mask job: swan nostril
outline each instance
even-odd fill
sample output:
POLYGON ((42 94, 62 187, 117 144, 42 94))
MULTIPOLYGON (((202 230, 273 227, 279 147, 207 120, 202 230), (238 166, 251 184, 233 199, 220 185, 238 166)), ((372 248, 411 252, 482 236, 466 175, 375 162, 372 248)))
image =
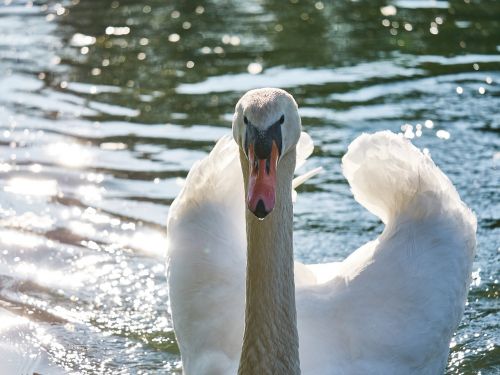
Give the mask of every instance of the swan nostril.
POLYGON ((264 219, 269 213, 266 209, 264 203, 262 199, 260 199, 257 204, 254 212, 253 213, 260 219, 264 219))

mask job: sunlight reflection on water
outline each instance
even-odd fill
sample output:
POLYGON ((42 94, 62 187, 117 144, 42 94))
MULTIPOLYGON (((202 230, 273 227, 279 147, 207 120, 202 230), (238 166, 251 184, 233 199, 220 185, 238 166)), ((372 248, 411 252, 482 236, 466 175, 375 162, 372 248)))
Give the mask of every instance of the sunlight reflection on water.
POLYGON ((58 188, 57 181, 53 180, 49 180, 35 179, 20 177, 15 177, 7 181, 7 185, 4 187, 4 191, 7 192, 20 195, 33 196, 53 196, 57 194, 58 188))

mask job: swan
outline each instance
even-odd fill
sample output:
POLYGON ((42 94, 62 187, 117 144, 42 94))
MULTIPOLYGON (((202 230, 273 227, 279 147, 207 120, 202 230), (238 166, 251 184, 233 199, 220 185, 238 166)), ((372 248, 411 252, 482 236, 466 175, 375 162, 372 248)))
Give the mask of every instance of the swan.
POLYGON ((309 375, 348 374, 442 374, 446 368, 450 340, 461 319, 468 290, 475 247, 476 218, 460 198, 451 182, 430 159, 403 137, 387 131, 361 135, 352 142, 342 160, 343 172, 351 187, 355 199, 384 222, 385 228, 379 237, 353 252, 343 262, 315 265, 304 265, 293 260, 293 189, 310 175, 293 178, 296 165, 302 164, 312 151, 312 139, 302 131, 296 102, 290 94, 280 89, 267 88, 248 91, 237 103, 232 125, 232 134, 219 140, 209 155, 192 167, 181 191, 169 210, 167 225, 167 271, 169 306, 182 360, 184 374, 305 374, 309 375))

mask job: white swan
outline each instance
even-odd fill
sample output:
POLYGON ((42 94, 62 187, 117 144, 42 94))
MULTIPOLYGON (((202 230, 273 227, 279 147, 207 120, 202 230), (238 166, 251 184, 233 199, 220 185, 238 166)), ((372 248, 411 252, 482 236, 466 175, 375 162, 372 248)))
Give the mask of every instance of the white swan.
POLYGON ((189 173, 184 188, 170 208, 168 222, 168 268, 169 298, 174 327, 181 353, 185 374, 369 374, 441 374, 446 367, 450 339, 461 318, 468 289, 475 244, 475 217, 463 203, 448 178, 424 155, 407 140, 387 131, 371 135, 363 134, 352 143, 343 159, 343 170, 357 201, 379 217, 386 225, 382 235, 354 252, 341 263, 308 266, 296 263, 294 272, 292 241, 292 179, 296 162, 302 162, 312 151, 312 141, 301 130, 297 106, 290 94, 278 89, 260 89, 247 92, 237 104, 233 122, 233 139, 228 136, 221 139, 208 157, 195 164, 189 173))

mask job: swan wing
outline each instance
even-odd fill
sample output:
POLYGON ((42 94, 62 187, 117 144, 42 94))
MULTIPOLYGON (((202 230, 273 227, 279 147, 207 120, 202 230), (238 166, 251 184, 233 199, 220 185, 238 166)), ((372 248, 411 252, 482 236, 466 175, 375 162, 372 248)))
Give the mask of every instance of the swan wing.
POLYGON ((364 134, 353 142, 343 160, 343 169, 357 201, 383 220, 386 225, 384 232, 375 240, 366 244, 354 252, 341 263, 311 270, 332 272, 324 281, 297 289, 297 309, 303 374, 356 373, 385 374, 430 374, 443 373, 446 365, 451 337, 461 319, 468 289, 475 246, 476 219, 461 200, 451 182, 427 156, 423 154, 407 140, 390 132, 381 132, 371 135, 364 134))
POLYGON ((219 140, 210 154, 204 159, 195 163, 187 176, 184 187, 171 206, 167 222, 167 275, 169 291, 169 299, 177 341, 182 353, 184 371, 189 374, 224 374, 234 372, 237 365, 237 349, 241 344, 244 314, 245 240, 243 192, 243 182, 239 160, 238 146, 229 135, 219 140))
MULTIPOLYGON (((238 146, 231 136, 225 136, 219 140, 209 155, 191 168, 182 190, 171 206, 167 222, 167 274, 170 306, 177 340, 181 350, 184 370, 188 374, 235 374, 238 366, 244 327, 244 308, 246 261, 246 243, 244 189, 238 146)), ((302 133, 297 148, 297 166, 302 165, 313 149, 312 140, 306 133, 302 133)), ((303 273, 297 272, 298 283, 309 283, 310 274, 306 269, 303 273)), ((296 177, 294 188, 315 174, 317 171, 296 177)), ((303 265, 297 264, 298 268, 303 269, 303 265)))

